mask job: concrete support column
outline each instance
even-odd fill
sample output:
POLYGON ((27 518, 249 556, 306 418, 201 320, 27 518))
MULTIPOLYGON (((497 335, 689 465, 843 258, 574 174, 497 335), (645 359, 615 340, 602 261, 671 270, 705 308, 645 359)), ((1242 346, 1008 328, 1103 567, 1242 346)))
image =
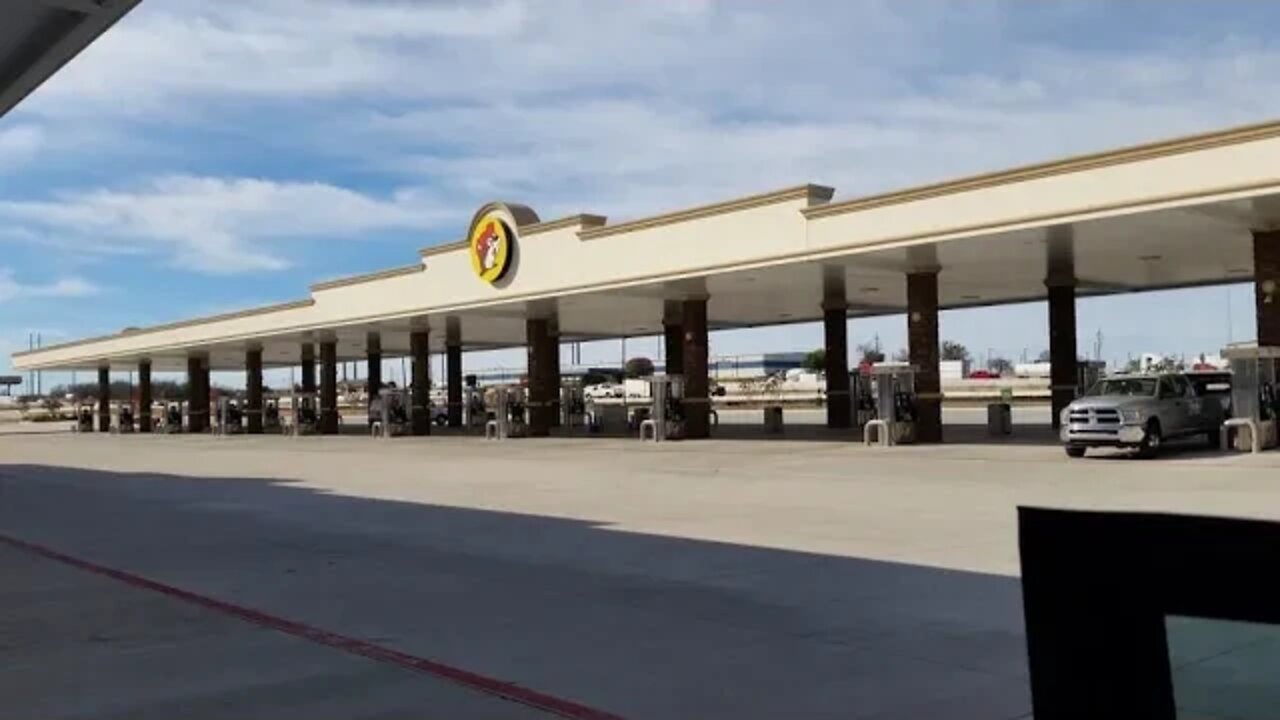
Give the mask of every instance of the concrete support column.
POLYGON ((911 273, 907 275, 909 361, 916 368, 915 387, 917 395, 916 412, 916 441, 923 443, 937 443, 943 440, 941 411, 940 357, 937 271, 911 273))
POLYGON ((263 357, 261 348, 251 348, 246 351, 246 380, 247 400, 245 412, 246 420, 246 431, 250 434, 262 434, 264 429, 263 420, 264 405, 263 398, 263 357))
POLYGON ((463 387, 462 364, 462 345, 455 343, 451 343, 446 346, 446 373, 448 414, 448 426, 452 428, 463 427, 463 387))
POLYGON ((334 435, 338 434, 339 428, 337 401, 337 370, 336 341, 324 341, 319 344, 320 349, 321 377, 319 400, 318 429, 319 434, 334 435))
POLYGON ((683 373, 683 329, 679 319, 664 320, 663 326, 664 334, 664 356, 665 374, 670 375, 679 375, 683 373))
POLYGON ((367 372, 367 392, 370 403, 382 387, 382 356, 380 334, 376 332, 367 333, 366 346, 367 372))
POLYGON ((553 422, 554 409, 553 398, 553 381, 558 387, 558 378, 553 380, 555 369, 552 356, 556 353, 558 343, 551 333, 549 320, 542 318, 528 318, 526 324, 527 366, 528 388, 528 429, 530 437, 544 437, 549 435, 553 422))
POLYGON ((831 428, 842 429, 851 427, 852 421, 848 356, 847 321, 847 305, 843 302, 823 304, 824 330, 824 346, 826 385, 826 404, 827 426, 831 428))
POLYGON ((686 438, 695 439, 710 437, 710 403, 708 369, 707 298, 685 300, 682 304, 681 323, 683 334, 681 354, 684 383, 684 395, 682 402, 685 415, 686 438))
POLYGON ((1056 285, 1048 287, 1049 334, 1051 402, 1051 424, 1056 430, 1060 425, 1060 411, 1074 400, 1078 381, 1077 360, 1077 343, 1075 289, 1073 285, 1056 285))
POLYGON ((150 361, 144 360, 139 362, 138 369, 138 407, 136 415, 138 431, 144 433, 152 432, 152 389, 151 374, 152 366, 150 361))
POLYGON ((548 322, 548 365, 546 382, 548 386, 550 409, 549 414, 552 427, 561 427, 561 348, 559 334, 558 322, 553 320, 548 322))
POLYGON ((301 384, 302 392, 307 393, 316 393, 316 388, 315 348, 313 344, 309 342, 304 342, 301 347, 301 384))
POLYGON ((410 345, 412 369, 411 405, 412 417, 411 421, 413 435, 424 436, 430 434, 431 422, 429 396, 430 392, 429 355, 429 333, 425 330, 411 332, 410 345))
POLYGON ((108 367, 99 367, 98 372, 98 432, 109 432, 111 424, 110 403, 110 375, 108 367))
POLYGON ((189 356, 188 361, 188 400, 187 404, 188 424, 188 432, 195 433, 204 433, 210 428, 209 398, 209 371, 207 362, 204 358, 197 356, 189 356))
POLYGON ((1280 346, 1280 231, 1253 232, 1253 243, 1257 340, 1258 346, 1280 346))

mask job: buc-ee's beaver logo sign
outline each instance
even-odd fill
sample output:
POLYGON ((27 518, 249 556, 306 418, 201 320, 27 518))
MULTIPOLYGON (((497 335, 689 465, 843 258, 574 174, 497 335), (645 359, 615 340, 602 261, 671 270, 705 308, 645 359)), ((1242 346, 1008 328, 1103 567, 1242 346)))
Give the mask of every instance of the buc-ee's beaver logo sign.
POLYGON ((472 266, 477 276, 488 283, 494 283, 503 278, 510 266, 514 250, 513 243, 515 235, 510 226, 498 212, 489 212, 482 216, 474 223, 469 241, 472 266))

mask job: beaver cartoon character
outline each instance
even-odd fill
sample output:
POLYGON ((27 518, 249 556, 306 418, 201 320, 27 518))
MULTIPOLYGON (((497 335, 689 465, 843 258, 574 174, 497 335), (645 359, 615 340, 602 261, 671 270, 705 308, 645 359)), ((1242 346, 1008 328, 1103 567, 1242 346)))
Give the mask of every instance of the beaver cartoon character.
POLYGON ((487 272, 495 268, 498 262, 498 256, 502 240, 494 222, 489 222, 484 227, 474 249, 482 271, 487 272))

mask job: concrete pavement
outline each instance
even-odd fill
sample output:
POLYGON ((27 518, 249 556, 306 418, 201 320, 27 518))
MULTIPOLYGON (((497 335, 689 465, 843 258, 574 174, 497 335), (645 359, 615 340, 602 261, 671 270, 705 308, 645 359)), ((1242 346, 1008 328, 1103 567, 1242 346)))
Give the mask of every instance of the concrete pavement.
MULTIPOLYGON (((1069 462, 1055 445, 958 445, 872 449, 849 443, 711 441, 641 445, 638 441, 567 438, 499 443, 455 436, 377 441, 364 438, 67 436, 0 438, 0 532, 191 590, 506 680, 629 717, 1015 718, 1029 712, 1013 509, 1019 504, 1176 510, 1267 517, 1278 516, 1275 458, 1184 451, 1151 463, 1114 456, 1069 462)), ((72 607, 52 607, 43 622, 59 624, 72 607)), ((169 665, 183 666, 179 649, 169 665)))

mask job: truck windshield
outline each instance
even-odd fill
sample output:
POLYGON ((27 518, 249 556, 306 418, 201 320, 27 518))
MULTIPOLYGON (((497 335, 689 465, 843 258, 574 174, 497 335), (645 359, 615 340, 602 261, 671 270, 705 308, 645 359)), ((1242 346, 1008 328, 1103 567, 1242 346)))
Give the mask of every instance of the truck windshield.
POLYGON ((1156 390, 1157 378, 1126 378, 1122 379, 1108 379, 1097 382, 1088 392, 1087 396, 1155 396, 1156 390))

